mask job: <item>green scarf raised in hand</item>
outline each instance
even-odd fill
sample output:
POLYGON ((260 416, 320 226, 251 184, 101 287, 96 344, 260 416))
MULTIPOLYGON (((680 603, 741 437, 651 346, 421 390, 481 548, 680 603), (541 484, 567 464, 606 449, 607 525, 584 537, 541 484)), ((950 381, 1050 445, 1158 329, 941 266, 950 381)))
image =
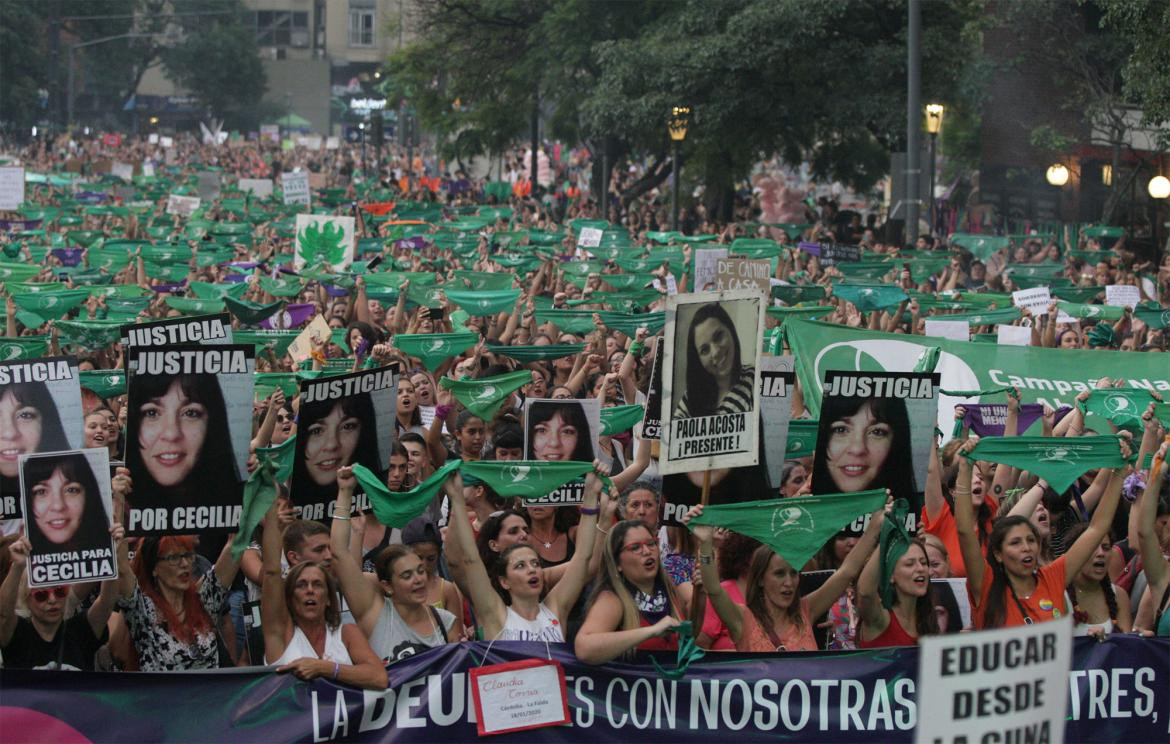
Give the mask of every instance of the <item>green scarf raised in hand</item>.
POLYGON ((1047 481, 1056 493, 1063 493, 1085 472, 1098 468, 1118 468, 1124 465, 1118 437, 1106 435, 1078 437, 1037 437, 1033 436, 999 437, 982 437, 973 450, 965 456, 972 461, 980 460, 1004 464, 1027 471, 1047 481))
POLYGON ((478 334, 471 332, 458 332, 454 333, 408 334, 399 334, 394 337, 394 345, 408 356, 420 359, 426 369, 432 373, 447 360, 474 346, 479 340, 478 334))
POLYGON ((422 514, 442 488, 448 476, 460 467, 462 461, 454 458, 440 468, 429 478, 408 491, 402 492, 391 492, 380 478, 367 468, 359 464, 353 466, 353 472, 364 493, 368 496, 375 516, 381 524, 396 528, 403 528, 411 521, 422 514))
POLYGON ((501 496, 516 496, 535 499, 545 496, 571 481, 583 476, 592 470, 592 463, 573 461, 466 461, 461 468, 462 473, 486 484, 501 496))
POLYGON ((507 396, 532 380, 532 372, 525 370, 508 373, 487 378, 456 381, 446 377, 441 379, 440 386, 453 392, 457 400, 475 415, 485 421, 490 420, 503 403, 507 396))

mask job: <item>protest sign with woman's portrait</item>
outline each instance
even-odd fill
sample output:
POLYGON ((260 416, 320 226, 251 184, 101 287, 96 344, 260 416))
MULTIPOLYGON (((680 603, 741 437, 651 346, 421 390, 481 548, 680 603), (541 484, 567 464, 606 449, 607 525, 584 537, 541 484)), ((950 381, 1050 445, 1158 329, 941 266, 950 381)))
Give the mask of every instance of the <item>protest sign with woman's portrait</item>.
POLYGON ((102 448, 30 455, 21 458, 21 482, 26 518, 26 532, 31 548, 29 556, 29 586, 51 586, 76 582, 111 579, 117 575, 113 540, 110 533, 112 508, 108 453, 102 448))
POLYGON ((77 360, 66 357, 55 357, 19 361, 0 364, 0 519, 16 519, 21 518, 19 476, 20 455, 64 450, 80 447, 83 441, 82 410, 77 360))
POLYGON ((253 346, 220 345, 199 347, 148 347, 131 349, 129 383, 126 461, 135 485, 127 527, 130 535, 156 535, 227 531, 237 526, 251 435, 251 404, 253 393, 253 346))
POLYGON ((394 439, 397 378, 396 367, 387 367, 358 373, 302 382, 297 423, 297 440, 291 483, 291 498, 303 519, 323 520, 330 516, 329 505, 337 498, 337 472, 341 467, 360 464, 383 477, 389 466, 389 454, 394 439))
POLYGON ((575 461, 590 462, 595 458, 596 441, 600 432, 600 414, 598 399, 578 400, 554 400, 530 399, 526 404, 525 418, 526 432, 526 459, 548 461, 575 461))
POLYGON ((762 337, 764 302, 757 292, 740 290, 675 296, 668 300, 666 330, 663 395, 664 401, 662 438, 666 447, 661 470, 664 474, 758 464, 759 374, 757 364, 762 337))

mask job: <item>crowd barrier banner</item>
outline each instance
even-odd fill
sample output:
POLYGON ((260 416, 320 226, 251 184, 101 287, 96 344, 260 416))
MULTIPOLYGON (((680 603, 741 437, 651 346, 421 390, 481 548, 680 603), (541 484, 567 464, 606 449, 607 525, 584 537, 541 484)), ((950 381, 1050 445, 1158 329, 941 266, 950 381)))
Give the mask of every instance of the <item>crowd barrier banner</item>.
MULTIPOLYGON (((390 667, 391 689, 381 693, 358 691, 318 679, 306 684, 286 675, 251 669, 198 673, 101 673, 0 670, 0 728, 7 740, 150 741, 320 742, 344 739, 365 742, 468 742, 478 738, 467 674, 475 666, 546 657, 545 643, 474 643, 449 645, 396 663, 390 667)), ((707 743, 728 736, 740 741, 790 741, 911 742, 918 715, 915 684, 918 655, 917 648, 777 655, 709 654, 677 681, 666 680, 648 664, 590 666, 580 663, 566 646, 553 645, 551 658, 564 664, 572 725, 494 737, 492 741, 595 742, 634 740, 707 743)), ((1081 638, 1075 640, 1065 741, 1073 742, 1167 741, 1170 727, 1170 639, 1147 639, 1118 635, 1104 642, 1081 638)))

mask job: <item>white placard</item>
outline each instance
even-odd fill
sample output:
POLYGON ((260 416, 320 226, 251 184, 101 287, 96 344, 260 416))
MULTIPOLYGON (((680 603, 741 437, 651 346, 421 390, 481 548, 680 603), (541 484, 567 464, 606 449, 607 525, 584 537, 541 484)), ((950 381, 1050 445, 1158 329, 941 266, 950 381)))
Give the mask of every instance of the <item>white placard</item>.
POLYGON ((148 143, 156 146, 159 142, 159 135, 156 133, 152 133, 148 135, 148 143))
POLYGON ((938 320, 926 318, 924 336, 936 337, 966 342, 970 340, 970 327, 967 321, 938 320))
POLYGON ((184 196, 171 194, 168 198, 166 209, 166 214, 188 217, 200 207, 201 203, 201 199, 197 197, 184 196))
POLYGON ((1004 345, 1027 346, 1031 344, 1032 338, 1032 331, 1031 327, 1007 325, 997 325, 997 344, 1004 345))
POLYGON ((1004 629, 961 634, 924 636, 919 642, 918 717, 915 738, 916 744, 999 741, 1063 741, 1068 699, 1072 641, 1072 615, 1056 620, 1004 629))
POLYGON ((312 340, 315 336, 319 342, 326 343, 331 339, 331 330, 323 315, 317 315, 290 344, 286 353, 295 361, 299 363, 309 358, 313 348, 312 340))
POLYGON ((24 201, 25 187, 25 172, 23 167, 0 167, 0 210, 17 210, 24 201))
POLYGON ((583 227, 578 238, 577 246, 586 248, 599 247, 603 234, 601 229, 593 227, 583 227))
POLYGON ((169 148, 173 147, 173 138, 169 136, 159 136, 159 144, 164 148, 169 148))
POLYGON ((299 172, 295 173, 283 173, 281 177, 284 204, 310 204, 310 191, 309 176, 307 172, 299 172))
POLYGON ((142 175, 147 178, 155 177, 156 173, 154 164, 152 162, 144 161, 141 167, 142 171, 142 175))
POLYGON ((717 287, 718 260, 728 258, 728 248, 706 248, 693 250, 694 281, 691 292, 715 291, 717 287))
POLYGON ((132 181, 134 168, 132 164, 115 161, 111 164, 110 174, 125 181, 132 181))
POLYGON ((336 136, 330 136, 326 138, 325 145, 325 149, 330 150, 334 150, 339 149, 340 145, 340 138, 336 136))
POLYGON ((1106 288, 1106 304, 1112 306, 1133 308, 1140 303, 1141 299, 1140 291, 1138 287, 1133 285, 1108 285, 1106 288))
POLYGON ((238 185, 240 190, 246 193, 250 193, 257 198, 268 198, 273 192, 273 183, 272 179, 261 179, 241 178, 238 185))
POLYGON ((540 659, 527 660, 474 668, 470 674, 479 736, 566 724, 569 720, 564 672, 559 663, 540 659))
POLYGON ((1051 301, 1051 295, 1048 287, 1036 287, 1028 289, 1018 290, 1012 293, 1013 306, 1021 308, 1026 307, 1030 309, 1033 316, 1038 317, 1047 314, 1048 305, 1051 301))

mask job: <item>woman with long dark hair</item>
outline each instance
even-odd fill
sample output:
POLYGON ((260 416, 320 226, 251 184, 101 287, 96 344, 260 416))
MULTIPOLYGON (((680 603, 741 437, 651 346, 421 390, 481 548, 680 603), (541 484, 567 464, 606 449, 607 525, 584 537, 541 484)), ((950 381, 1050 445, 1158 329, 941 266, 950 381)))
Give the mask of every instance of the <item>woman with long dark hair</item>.
POLYGON ((682 398, 675 407, 674 418, 686 418, 731 413, 740 413, 752 410, 755 374, 753 366, 743 364, 743 356, 737 329, 727 311, 716 301, 700 307, 693 316, 687 333, 686 348, 686 385, 682 398))
POLYGON ((201 505, 239 491, 241 475, 237 470, 224 398, 218 381, 214 375, 194 375, 166 376, 142 374, 134 376, 130 386, 126 460, 138 493, 147 494, 156 502, 173 506, 201 505))
MULTIPOLYGON (((1108 533, 1124 482, 1124 470, 1112 469, 1108 485, 1085 530, 1062 556, 1046 566, 1039 566, 1040 537, 1028 518, 1023 516, 1008 516, 996 522, 989 537, 986 558, 976 535, 970 491, 972 464, 964 455, 974 449, 975 440, 969 440, 960 447, 959 473, 955 493, 955 522, 966 569, 975 629, 1009 627, 1057 619, 1068 613, 1065 598, 1065 590, 1071 579, 1078 575, 1108 533)), ((1128 446, 1122 443, 1122 454, 1128 456, 1128 446)))
MULTIPOLYGON (((1129 633, 1133 626, 1129 594, 1111 581, 1108 574, 1108 559, 1113 547, 1113 541, 1107 534, 1095 548, 1089 560, 1080 571, 1073 577, 1068 586, 1068 595, 1071 603, 1075 624, 1073 634, 1092 636, 1102 640, 1110 633, 1118 632, 1129 633)), ((1087 523, 1081 522, 1070 530, 1067 537, 1073 543, 1087 527, 1087 523)))
POLYGON ((837 396, 825 396, 818 427, 818 444, 827 443, 814 459, 813 484, 818 493, 862 491, 877 488, 889 489, 895 498, 913 499, 917 490, 911 453, 911 429, 904 401, 897 398, 868 398, 837 396))
POLYGON ((100 488, 87 457, 80 453, 31 458, 26 462, 25 471, 30 514, 26 516, 26 531, 35 553, 72 551, 90 549, 109 544, 109 518, 102 503, 100 488))
POLYGON ((349 397, 302 403, 298 411, 296 453, 291 481, 294 501, 300 505, 332 501, 337 495, 337 471, 342 467, 359 463, 380 474, 383 470, 379 455, 376 424, 371 397, 367 392, 349 397))
POLYGON ((591 462, 595 455, 588 418, 581 403, 574 401, 563 401, 554 403, 533 402, 527 412, 529 437, 527 459, 550 461, 572 461, 591 462))
POLYGON ((17 494, 19 490, 19 456, 25 454, 65 450, 70 448, 56 405, 46 385, 40 381, 6 385, 0 392, 0 488, 4 494, 17 494))
POLYGON ((916 645, 922 636, 939 632, 933 603, 931 599, 930 566, 925 543, 918 539, 913 539, 902 556, 896 562, 889 580, 893 590, 890 606, 886 607, 882 600, 880 582, 881 558, 880 551, 875 551, 870 557, 857 582, 858 610, 860 625, 856 636, 859 648, 869 648, 916 645))

